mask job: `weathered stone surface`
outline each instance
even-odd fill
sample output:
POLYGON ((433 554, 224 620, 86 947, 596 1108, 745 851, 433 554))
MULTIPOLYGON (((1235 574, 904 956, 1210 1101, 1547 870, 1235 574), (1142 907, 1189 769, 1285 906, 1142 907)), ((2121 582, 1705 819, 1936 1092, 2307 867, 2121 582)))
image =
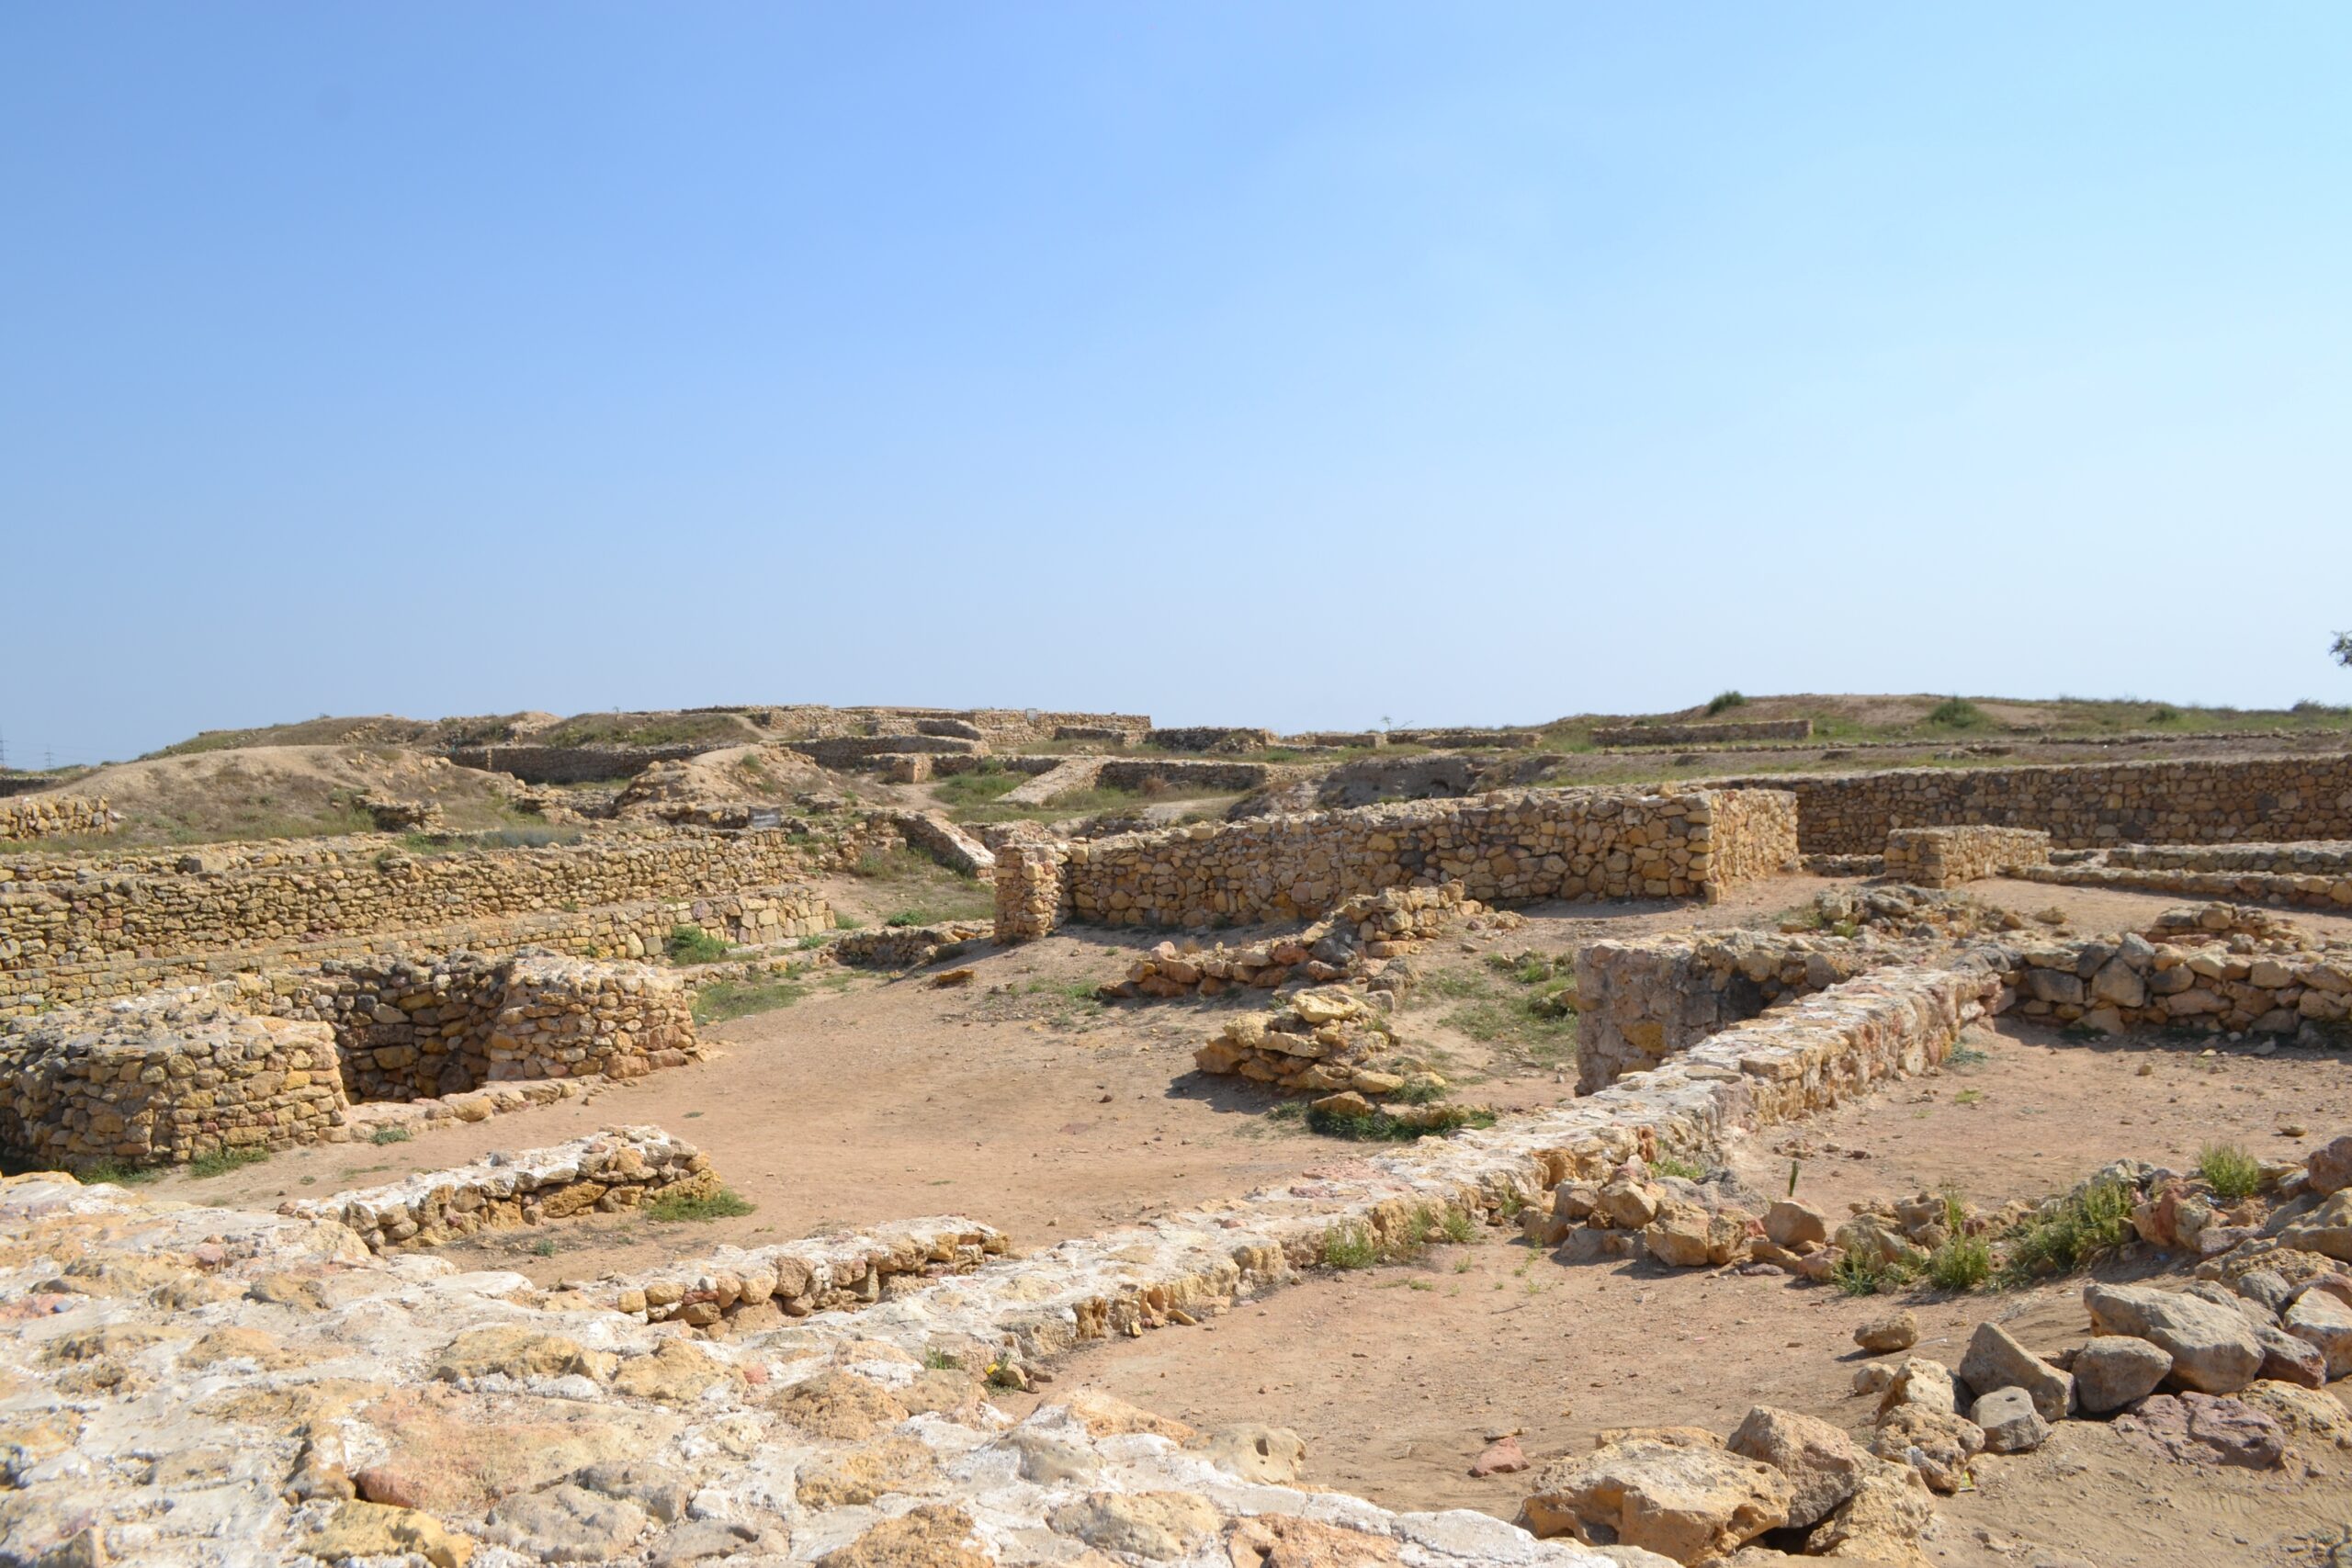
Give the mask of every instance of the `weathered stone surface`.
POLYGON ((2324 1359, 2328 1381, 2352 1374, 2352 1306, 2330 1292, 2306 1289, 2290 1303, 2281 1322, 2285 1332, 2316 1349, 2324 1359))
POLYGON ((1807 1537, 1804 1545, 1808 1554, 1887 1564, 1892 1568, 1908 1568, 1923 1561, 1917 1541, 1935 1520, 1932 1496, 1921 1474, 1911 1466, 1864 1454, 1854 1494, 1807 1537))
POLYGON ((1098 1492, 1056 1509, 1048 1518, 1054 1529, 1103 1551, 1128 1553, 1159 1562, 1185 1556, 1217 1530, 1223 1517, 1215 1506, 1198 1494, 1179 1491, 1124 1493, 1098 1492))
POLYGON ((1264 1484, 1287 1485, 1298 1482, 1305 1467, 1306 1445, 1297 1433, 1290 1428, 1257 1424, 1245 1424, 1219 1429, 1208 1435, 1202 1448, 1215 1464, 1239 1478, 1264 1484))
POLYGON ((2352 1261, 2352 1188, 2346 1188, 2329 1196, 2319 1207, 2280 1232, 2278 1239, 2283 1247, 2319 1254, 2339 1261, 2352 1261))
POLYGON ((1908 1358, 1896 1368, 1880 1402, 1879 1414, 1882 1419, 1900 1408, 1916 1407, 1947 1415, 1958 1413, 1961 1396, 1950 1368, 1929 1358, 1908 1358))
POLYGON ((1847 1434, 1819 1419, 1770 1406, 1753 1406, 1726 1442, 1728 1451, 1769 1464, 1786 1477, 1792 1489, 1785 1523, 1791 1527, 1809 1527, 1820 1522, 1851 1495, 1860 1481, 1867 1457, 1847 1434))
POLYGON ((1854 1342, 1866 1351, 1880 1354, 1907 1349, 1916 1345, 1918 1336, 1917 1314, 1908 1309, 1902 1309, 1889 1314, 1871 1319, 1857 1328, 1853 1334, 1854 1342))
POLYGON ((1871 1452, 1881 1458, 1912 1466, 1932 1490, 1948 1494, 1958 1490, 1967 1478, 1969 1461, 1985 1446, 1984 1433, 1974 1424, 1947 1409, 1915 1404, 1897 1406, 1883 1416, 1871 1441, 1871 1452))
POLYGON ((1795 1200, 1784 1199, 1773 1201, 1761 1217, 1766 1235, 1778 1246, 1793 1249, 1807 1244, 1822 1245, 1826 1243, 1829 1234, 1827 1217, 1820 1211, 1795 1200))
POLYGON ((435 1568, 466 1568, 477 1545, 471 1538, 451 1529, 431 1516, 408 1509, 358 1501, 347 1501, 340 1505, 325 1522, 301 1543, 305 1551, 329 1562, 341 1562, 356 1558, 381 1558, 413 1552, 435 1568))
POLYGON ((925 1504, 871 1527, 851 1543, 819 1557, 817 1568, 994 1568, 994 1557, 979 1549, 969 1515, 960 1506, 925 1504))
POLYGON ((2265 1358, 2251 1325, 2237 1313, 2186 1294, 2144 1286, 2093 1284, 2085 1286, 2084 1297, 2096 1333, 2130 1335, 2158 1346, 2173 1357, 2172 1377, 2188 1388, 2209 1393, 2229 1393, 2256 1380, 2265 1358))
POLYGON ((2310 1190, 2325 1197, 2352 1187, 2352 1134, 2346 1134, 2307 1154, 2304 1164, 2310 1190))
POLYGON ((2250 1385, 2233 1397, 2271 1417, 2291 1438, 2311 1438, 2322 1445, 2352 1451, 2352 1416, 2340 1399, 2328 1393, 2278 1381, 2265 1380, 2250 1385))
POLYGON ((2123 1408, 2153 1393, 2172 1370, 2173 1360, 2168 1351, 2148 1341, 2126 1336, 2111 1336, 2093 1339, 2075 1352, 2071 1364, 2080 1408, 2089 1415, 2106 1415, 2123 1408))
POLYGON ((2141 1436, 2174 1458, 2185 1462, 2256 1469, 2271 1468, 2279 1462, 2287 1447, 2284 1431, 2272 1416, 2241 1400, 2186 1391, 2179 1395, 2155 1394, 2116 1421, 2117 1427, 2141 1436))
POLYGON ((1623 1544, 1652 1551, 1688 1564, 1723 1554, 1786 1521, 1793 1491, 1788 1480, 1768 1464, 1716 1449, 1631 1439, 1609 1445, 1589 1456, 1556 1462, 1541 1472, 1534 1489, 1522 1503, 1522 1520, 1539 1537, 1569 1534, 1589 1544, 1623 1544))
POLYGON ((1957 1372, 1961 1380, 1980 1397, 2004 1388, 2023 1388, 2044 1422, 2063 1420, 2075 1407, 2074 1378, 2032 1354, 1997 1324, 1989 1321, 1977 1325, 1957 1372))
POLYGON ((643 1533, 650 1520, 647 1511, 633 1503, 607 1496, 568 1483, 538 1492, 521 1494, 503 1499, 490 1512, 490 1535, 503 1543, 531 1553, 548 1562, 605 1562, 621 1554, 643 1533))
POLYGON ((1984 1433, 1986 1450, 1997 1454, 2025 1452, 2040 1447, 2049 1437, 2050 1424, 2039 1412, 2030 1392, 2022 1386, 2004 1386, 1979 1398, 1970 1411, 1970 1418, 1984 1433))

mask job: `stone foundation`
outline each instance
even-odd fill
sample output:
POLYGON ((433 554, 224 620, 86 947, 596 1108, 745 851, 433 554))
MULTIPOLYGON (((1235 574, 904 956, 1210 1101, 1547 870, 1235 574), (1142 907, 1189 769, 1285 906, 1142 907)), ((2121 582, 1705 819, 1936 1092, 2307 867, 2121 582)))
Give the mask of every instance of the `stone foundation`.
POLYGON ((2225 846, 2118 846, 2097 858, 2075 863, 2025 868, 2017 874, 2024 879, 2065 886, 2114 887, 2181 894, 2203 898, 2252 901, 2336 911, 2352 910, 2352 843, 2325 841, 2310 843, 2262 843, 2225 846))
POLYGON ((249 1016, 197 991, 158 996, 105 1008, 52 1014, 0 1042, 0 1150, 36 1166, 83 1170, 104 1160, 136 1165, 181 1162, 224 1149, 274 1149, 319 1141, 342 1123, 345 1100, 337 1081, 336 1046, 324 1024, 249 1016))
POLYGON ((1706 788, 1765 788, 1792 792, 1797 798, 1802 847, 1807 853, 1863 854, 1881 852, 1891 830, 1909 827, 1987 825, 2043 829, 2057 848, 2101 847, 2124 842, 2158 844, 2352 839, 2352 752, 2307 756, 2013 767, 1908 769, 1847 774, 1772 774, 1708 781, 1706 788))
POLYGON ((707 1332, 752 1332, 823 1312, 855 1311, 940 1278, 971 1273, 990 1258, 1010 1256, 1010 1243, 1000 1232, 976 1222, 949 1218, 906 1221, 848 1238, 808 1240, 753 1249, 732 1247, 598 1288, 598 1297, 613 1310, 648 1323, 673 1323, 707 1332))
POLYGON ((1352 895, 1402 886, 1461 881, 1468 896, 1487 903, 1589 897, 1716 897, 1724 887, 1791 868, 1796 860, 1794 812, 1789 795, 1762 791, 1658 795, 1600 791, 1544 791, 1208 824, 1062 846, 1057 897, 1043 886, 1051 862, 1028 856, 1010 867, 1000 854, 1000 936, 1012 941, 1050 930, 1049 908, 1085 922, 1204 926, 1311 919, 1352 895))
POLYGON ((1883 859, 1883 874, 1889 877, 1916 886, 1941 889, 2014 872, 2015 868, 2049 863, 2051 835, 2041 830, 1973 825, 1946 828, 1898 829, 1888 834, 1883 859))
POLYGON ((1245 727, 1154 728, 1146 731, 1141 743, 1164 750, 1181 752, 1239 752, 1267 749, 1278 743, 1271 729, 1245 727))
POLYGON ((2282 1034, 2299 1033, 2306 1024, 2339 1028, 2352 1011, 2352 943, 2323 943, 2274 921, 2263 910, 2217 906, 2169 913, 2145 935, 2009 949, 2002 1006, 2047 1021, 2115 1033, 2132 1028, 2155 1027, 2282 1034))
POLYGON ((0 841, 18 841, 50 838, 110 833, 116 823, 106 799, 79 796, 39 795, 0 800, 0 841))
POLYGON ((712 1196, 721 1184, 707 1156, 655 1126, 614 1127, 557 1146, 492 1157, 467 1167, 413 1175, 401 1181, 279 1205, 277 1213, 296 1218, 345 1224, 377 1254, 435 1246, 482 1231, 536 1225, 578 1216, 633 1210, 656 1198, 712 1196))
POLYGON ((1645 1071, 1699 1042, 1758 1015, 1779 1003, 1828 989, 1890 960, 1845 938, 1728 930, 1623 942, 1606 941, 1585 945, 1576 955, 1579 1093, 1593 1094, 1629 1072, 1645 1071))
POLYGON ((828 945, 827 951, 839 964, 891 970, 905 970, 959 954, 967 944, 989 936, 992 928, 985 922, 950 921, 930 926, 874 928, 847 932, 828 945))
POLYGON ((1707 722, 1675 725, 1643 725, 1593 729, 1591 739, 1598 746, 1628 748, 1705 745, 1759 740, 1804 740, 1813 737, 1813 721, 1807 717, 1795 719, 1707 722))

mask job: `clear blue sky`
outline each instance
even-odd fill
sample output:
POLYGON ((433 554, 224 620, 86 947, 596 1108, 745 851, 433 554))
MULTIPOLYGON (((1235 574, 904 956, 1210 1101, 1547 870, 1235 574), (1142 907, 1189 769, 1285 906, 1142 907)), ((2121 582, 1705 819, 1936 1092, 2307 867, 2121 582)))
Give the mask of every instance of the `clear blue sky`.
POLYGON ((2352 617, 2352 7, 1431 5, 57 5, 0 4, 0 728, 13 762, 124 756, 201 728, 348 712, 458 713, 802 700, 1103 707, 1281 727, 1510 720, 1681 705, 1722 688, 2114 694, 2256 705, 2352 697, 2325 645, 2352 617))

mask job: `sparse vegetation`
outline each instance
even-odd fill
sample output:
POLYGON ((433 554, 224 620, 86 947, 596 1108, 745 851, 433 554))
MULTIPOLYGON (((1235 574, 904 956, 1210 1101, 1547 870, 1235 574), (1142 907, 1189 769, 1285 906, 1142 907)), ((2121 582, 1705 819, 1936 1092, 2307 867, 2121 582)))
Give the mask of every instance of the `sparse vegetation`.
POLYGON ((647 1219, 659 1222, 707 1222, 749 1214, 755 1211, 756 1205, 742 1198, 730 1188, 721 1188, 718 1192, 706 1196, 677 1195, 656 1198, 643 1205, 642 1212, 647 1219))
POLYGON ((1894 1260, 1880 1258, 1860 1251, 1849 1251, 1840 1256, 1830 1270, 1829 1280, 1841 1292, 1849 1296, 1866 1296, 1895 1291, 1911 1282, 1916 1275, 1911 1269, 1894 1260))
POLYGON ((1708 716, 1713 716, 1732 709, 1746 705, 1748 700, 1745 695, 1736 689, 1728 689, 1713 697, 1706 705, 1705 711, 1708 716))
POLYGON ((934 780, 932 788, 933 799, 952 808, 988 806, 1025 782, 1024 775, 1005 770, 1001 765, 987 763, 977 771, 951 775, 934 780))
POLYGON ((188 1161, 184 1168, 189 1179, 202 1179, 222 1175, 233 1170, 266 1161, 271 1153, 266 1147, 224 1147, 197 1156, 188 1161))
POLYGON ((2216 1197, 2229 1202, 2239 1201, 2261 1190, 2261 1171, 2259 1162, 2240 1146, 2230 1144, 2210 1144, 2201 1148, 2196 1168, 2198 1174, 2211 1188, 2216 1197))
POLYGON ((706 1026, 791 1006, 809 994, 807 983, 797 978, 797 969, 775 979, 751 981, 719 981, 702 987, 695 996, 692 1010, 695 1023, 706 1026))
POLYGON ((1381 1252, 1376 1236, 1368 1225, 1357 1223, 1332 1225, 1325 1231, 1321 1245, 1321 1259, 1325 1266, 1337 1269, 1347 1270, 1370 1268, 1381 1261, 1381 1252))
POLYGON ((1649 1168, 1654 1176, 1673 1177, 1693 1181, 1703 1180, 1708 1173, 1705 1167, 1668 1155, 1649 1161, 1649 1168))
POLYGON ((386 1125, 378 1128, 371 1134, 369 1141, 375 1145, 386 1145, 411 1141, 413 1136, 413 1131, 404 1125, 386 1125))
POLYGON ((1984 727, 1989 722, 1980 708, 1966 699, 1952 697, 1938 704, 1926 716, 1924 723, 1947 728, 1973 728, 1984 727))
POLYGON ((1417 1117, 1408 1122, 1377 1107, 1371 1114, 1330 1111, 1310 1106, 1306 1112, 1306 1122, 1310 1130, 1325 1135, 1354 1141, 1409 1141, 1425 1135, 1441 1134, 1466 1127, 1493 1126, 1497 1116, 1490 1111, 1455 1105, 1442 1106, 1434 1121, 1425 1122, 1417 1117))
POLYGON ((731 951, 729 944, 692 923, 680 923, 673 926, 664 942, 664 950, 672 964, 684 966, 711 963, 726 958, 731 951))
POLYGON ((1992 1276, 1994 1262, 1990 1246, 1984 1238, 1956 1232, 1930 1253, 1926 1268, 1928 1277, 1937 1288, 1954 1293, 1963 1293, 1974 1289, 1992 1276))
POLYGON ((95 1162, 75 1172, 76 1179, 84 1185, 107 1184, 120 1186, 136 1186, 156 1181, 164 1173, 164 1168, 135 1165, 122 1160, 109 1158, 95 1162))
POLYGON ((2001 1273, 2004 1282, 2015 1285, 2068 1272, 2102 1252, 2120 1246, 2136 1235, 2131 1224, 2132 1189, 2116 1180, 2095 1181, 2050 1203, 2012 1233, 2001 1273))

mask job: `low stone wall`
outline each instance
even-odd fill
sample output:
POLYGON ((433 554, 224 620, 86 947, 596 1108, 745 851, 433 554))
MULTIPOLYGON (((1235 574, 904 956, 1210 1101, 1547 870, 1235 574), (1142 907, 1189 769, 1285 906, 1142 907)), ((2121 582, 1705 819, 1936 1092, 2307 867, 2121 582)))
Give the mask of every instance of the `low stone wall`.
POLYGON ((280 1215, 346 1225, 376 1254, 434 1246, 487 1230, 531 1226, 587 1214, 633 1210, 659 1198, 714 1196, 720 1181, 707 1156, 655 1126, 614 1127, 551 1147, 497 1156, 467 1167, 413 1175, 401 1181, 278 1205, 280 1215))
POLYGON ((1245 791, 1264 785, 1273 771, 1267 764, 1249 762, 1225 762, 1172 759, 1138 758, 1106 761, 1097 772, 1094 782, 1098 787, 1147 792, 1156 785, 1213 792, 1245 791))
POLYGON ((988 751, 986 742, 955 737, 922 734, 897 734, 791 741, 784 744, 825 768, 852 769, 876 762, 879 758, 929 753, 975 755, 988 751))
POLYGON ((109 833, 114 829, 115 820, 105 797, 39 795, 0 800, 0 841, 23 841, 46 838, 109 833))
POLYGON ((1673 725, 1640 725, 1597 728, 1590 733, 1593 743, 1603 747, 1690 746, 1758 740, 1804 740, 1813 737, 1813 721, 1809 718, 1707 722, 1673 725))
POLYGON ((950 921, 928 926, 872 928, 850 932, 836 939, 825 950, 839 963, 856 966, 895 970, 912 968, 960 953, 966 944, 989 937, 992 929, 987 922, 950 921))
POLYGON ((954 1217, 899 1222, 845 1240, 818 1238, 758 1248, 721 1247, 711 1254, 596 1287, 596 1296, 613 1310, 643 1322, 673 1323, 708 1333, 750 1333, 823 1312, 855 1311, 943 1278, 972 1273, 989 1260, 1012 1254, 1007 1237, 988 1225, 954 1217))
POLYGON ((2208 899, 2243 900, 2339 912, 2352 909, 2352 845, 2333 842, 2311 844, 2256 844, 2223 847, 2120 846, 2098 859, 2068 864, 2026 868, 2018 873, 2020 878, 2063 886, 2105 887, 2180 894, 2208 899))
POLYGON ((907 843, 959 874, 977 877, 993 874, 994 855, 984 844, 937 811, 894 813, 891 821, 907 843))
POLYGON ((1845 774, 1774 774, 1712 780, 1698 788, 1777 788, 1797 797, 1802 848, 1808 853, 1880 853, 1891 830, 1907 827, 1990 825, 2043 829, 2058 848, 2100 847, 2125 842, 2155 844, 2352 839, 2352 752, 2306 756, 2009 767, 1910 769, 1845 774))
POLYGON ((1232 987, 1274 988, 1295 977, 1317 983, 1374 983, 1375 988, 1396 988, 1382 982, 1392 960, 1419 951, 1461 921, 1480 929, 1523 924, 1519 916, 1488 911, 1464 897, 1462 883, 1394 888, 1347 898, 1328 918, 1294 935, 1230 949, 1221 943, 1205 951, 1196 942, 1163 942, 1131 964, 1123 981, 1097 987, 1101 999, 1216 996, 1232 987))
POLYGON ((1270 729, 1244 727, 1195 727, 1147 729, 1142 739, 1144 744, 1173 752, 1237 752, 1262 750, 1277 744, 1276 737, 1270 729))
POLYGON ((2142 1026, 2283 1034, 2299 1032, 2304 1025, 2340 1026, 2352 1011, 2352 943, 2322 944, 2291 929, 2259 937, 2247 934, 2246 926, 2266 930, 2265 912, 2212 906, 2206 911, 2178 911, 2145 936, 2130 932, 2117 939, 2041 945, 2007 951, 2003 1005, 2029 1017, 2113 1033, 2142 1026))
POLYGON ((84 1170, 103 1160, 139 1165, 188 1160, 226 1148, 278 1148, 322 1140, 341 1124, 345 1102, 337 1083, 335 1042, 325 1024, 249 1016, 200 991, 159 995, 106 1008, 52 1013, 0 1043, 0 1151, 36 1166, 84 1170))
MULTIPOLYGON (((1062 846, 1061 895, 1050 907, 1084 922, 1203 926, 1311 919, 1352 895, 1395 886, 1461 881, 1468 896, 1486 903, 1588 897, 1703 897, 1796 863, 1795 824, 1791 797, 1768 792, 1659 795, 1601 791, 1543 791, 1207 824, 1062 846)), ((1000 853, 1000 938, 1037 935, 1046 905, 1042 861, 1024 858, 1011 868, 1000 853)))
POLYGON ((1733 1025, 1759 1016, 1775 1004, 1826 990, 1890 960, 1845 938, 1730 930, 1629 941, 1607 941, 1587 944, 1575 954, 1579 1093, 1592 1094, 1628 1072, 1644 1071, 1733 1025))
POLYGON ((994 935, 1000 942, 1032 940, 1050 933, 1058 925, 1067 898, 1066 863, 1070 846, 1054 842, 1016 841, 999 845, 996 854, 994 935))
POLYGON ((245 845, 210 855, 144 856, 127 874, 107 872, 102 860, 87 866, 95 874, 68 878, 39 867, 40 880, 19 880, 20 862, 0 863, 0 975, 106 958, 155 958, 438 925, 449 921, 775 886, 820 871, 854 864, 859 854, 900 841, 886 819, 861 818, 827 840, 779 829, 733 832, 673 828, 528 849, 467 849, 419 856, 381 840, 342 840, 348 848, 274 857, 245 845))
POLYGON ((2018 867, 2048 863, 2051 851, 2050 834, 2042 830, 1976 825, 1949 828, 1898 829, 1888 834, 1883 859, 1884 875, 1916 886, 1942 889, 2009 873, 2018 867))
POLYGON ((458 766, 506 773, 528 784, 571 784, 604 782, 632 777, 657 762, 683 760, 737 741, 715 739, 709 741, 645 746, 612 745, 553 746, 514 744, 450 747, 443 754, 458 766))

